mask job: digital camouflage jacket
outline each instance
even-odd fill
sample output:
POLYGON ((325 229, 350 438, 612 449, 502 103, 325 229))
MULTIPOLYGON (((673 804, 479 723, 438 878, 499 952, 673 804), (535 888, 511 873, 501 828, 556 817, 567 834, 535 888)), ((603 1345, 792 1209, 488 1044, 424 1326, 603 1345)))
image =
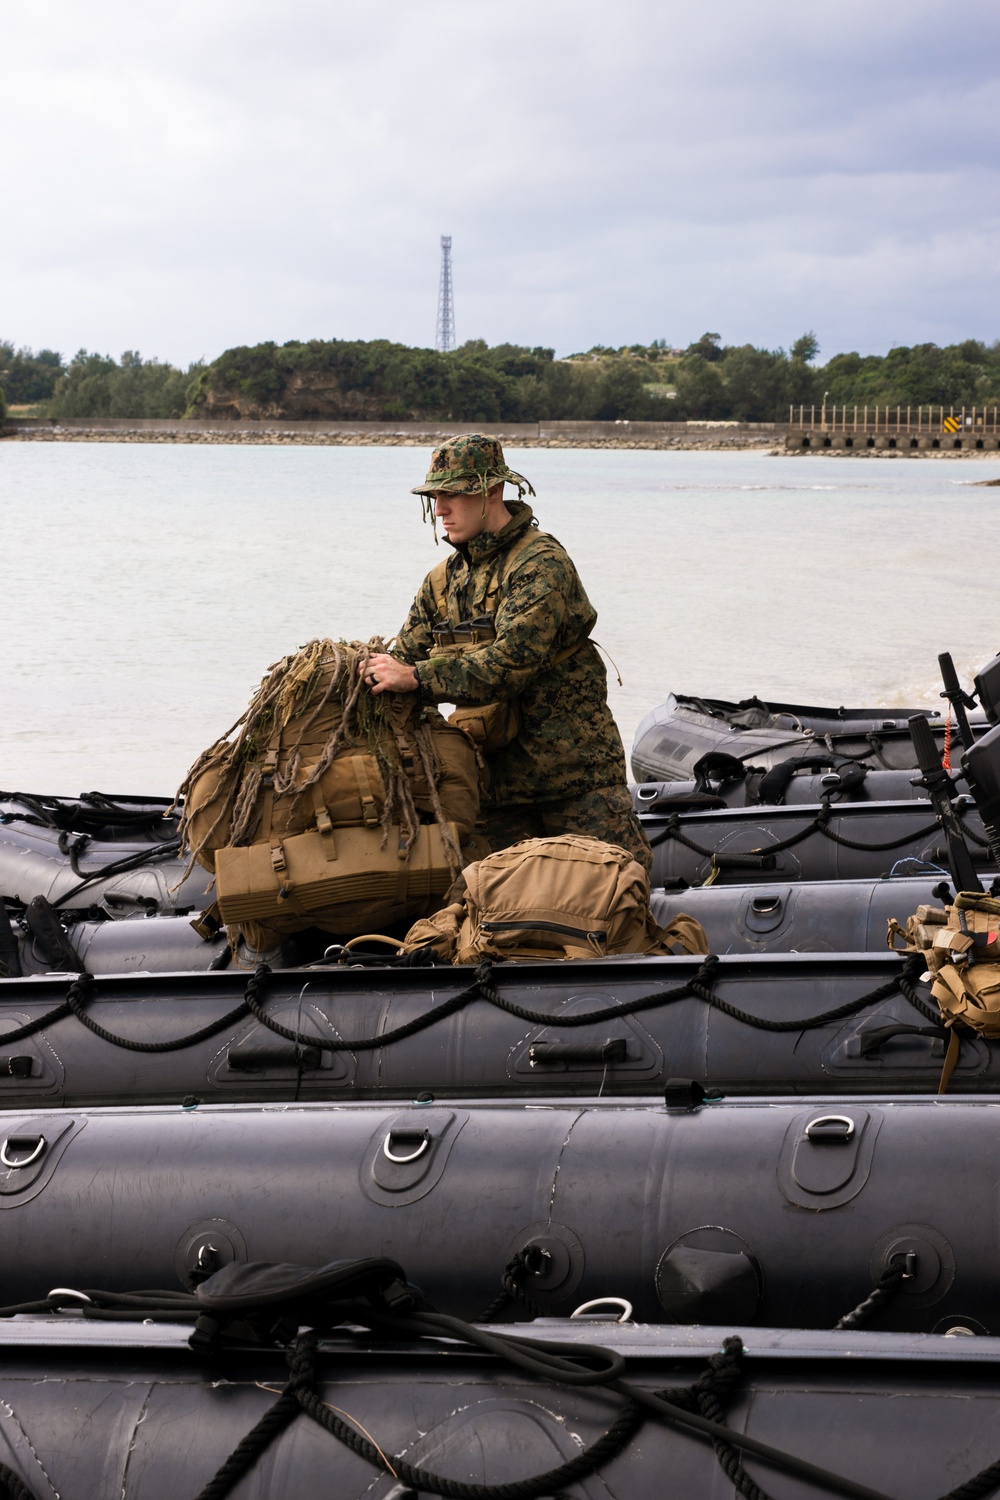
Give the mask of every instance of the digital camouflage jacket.
POLYGON ((594 789, 626 783, 626 768, 621 738, 607 703, 606 671, 597 650, 588 637, 597 617, 568 554, 555 538, 539 530, 504 571, 504 553, 535 524, 530 505, 508 501, 513 518, 499 533, 484 533, 457 548, 447 564, 447 610, 453 626, 487 612, 487 597, 500 571, 500 585, 494 601, 496 639, 457 657, 435 657, 432 629, 438 618, 430 576, 424 581, 393 649, 393 655, 415 667, 424 701, 482 705, 520 695, 522 727, 517 739, 488 758, 490 785, 483 800, 488 808, 573 798, 594 789), (580 648, 560 662, 555 659, 578 644, 580 648))

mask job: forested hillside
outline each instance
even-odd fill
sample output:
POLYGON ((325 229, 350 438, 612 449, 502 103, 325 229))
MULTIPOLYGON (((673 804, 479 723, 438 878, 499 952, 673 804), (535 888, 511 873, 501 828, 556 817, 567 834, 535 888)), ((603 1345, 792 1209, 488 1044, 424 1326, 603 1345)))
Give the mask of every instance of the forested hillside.
POLYGON ((817 340, 807 332, 786 350, 722 344, 720 334, 707 333, 686 348, 670 348, 664 340, 614 349, 600 346, 557 360, 552 349, 470 341, 448 355, 385 341, 316 340, 230 348, 207 366, 193 364, 186 371, 128 350, 118 359, 81 350, 69 361, 49 349, 36 353, 0 341, 0 388, 11 408, 26 407, 54 416, 188 417, 399 421, 530 422, 553 420, 787 420, 790 406, 819 404, 988 405, 1000 400, 1000 344, 970 340, 942 348, 932 344, 894 348, 884 356, 841 353, 820 364, 817 340))

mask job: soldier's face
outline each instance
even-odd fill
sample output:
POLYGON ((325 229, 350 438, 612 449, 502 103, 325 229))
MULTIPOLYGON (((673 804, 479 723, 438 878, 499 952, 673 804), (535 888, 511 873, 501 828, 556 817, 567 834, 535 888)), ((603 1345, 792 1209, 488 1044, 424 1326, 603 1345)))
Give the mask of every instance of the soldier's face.
POLYGON ((466 495, 440 491, 435 493, 435 516, 440 519, 449 541, 454 545, 466 543, 485 531, 501 529, 510 518, 503 504, 503 485, 492 488, 488 493, 484 512, 483 498, 481 493, 466 495), (498 505, 503 514, 502 518, 497 509, 498 505))

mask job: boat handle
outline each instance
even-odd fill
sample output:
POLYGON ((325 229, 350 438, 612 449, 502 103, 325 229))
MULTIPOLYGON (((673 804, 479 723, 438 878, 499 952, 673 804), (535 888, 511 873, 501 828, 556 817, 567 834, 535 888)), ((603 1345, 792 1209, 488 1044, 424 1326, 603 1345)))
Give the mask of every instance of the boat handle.
POLYGON ((660 783, 654 783, 650 785, 644 785, 640 784, 636 789, 636 798, 640 802, 654 801, 660 794, 660 783))
POLYGON ((842 1115, 824 1115, 809 1122, 805 1130, 805 1138, 817 1144, 830 1143, 845 1143, 851 1139, 855 1131, 855 1123, 852 1118, 842 1115))
POLYGON ((383 1154, 389 1161, 399 1164, 403 1164, 415 1161, 425 1153, 429 1148, 430 1143, 429 1132, 425 1130, 420 1132, 409 1130, 390 1130, 385 1137, 383 1144, 383 1154), (396 1154, 392 1148, 393 1141, 401 1143, 409 1142, 420 1139, 415 1151, 404 1154, 396 1154))
POLYGON ((623 1297, 609 1296, 590 1300, 581 1305, 570 1314, 570 1319, 581 1319, 595 1308, 602 1307, 612 1307, 620 1309, 620 1315, 614 1320, 620 1323, 631 1321, 633 1316, 633 1304, 623 1297))
POLYGON ((0 1150, 0 1164, 11 1169, 23 1168, 31 1164, 41 1156, 47 1146, 45 1136, 11 1136, 6 1138, 0 1150), (8 1153, 8 1148, 15 1150, 27 1150, 31 1153, 21 1159, 13 1160, 8 1153))

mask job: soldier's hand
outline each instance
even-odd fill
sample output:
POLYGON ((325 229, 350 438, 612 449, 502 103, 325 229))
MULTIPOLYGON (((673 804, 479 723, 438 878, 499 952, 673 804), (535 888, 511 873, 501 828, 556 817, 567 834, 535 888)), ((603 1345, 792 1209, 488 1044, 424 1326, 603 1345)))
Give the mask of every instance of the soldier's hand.
POLYGON ((419 685, 415 671, 412 667, 387 654, 379 653, 371 656, 363 668, 365 682, 375 695, 385 692, 415 692, 419 685))

